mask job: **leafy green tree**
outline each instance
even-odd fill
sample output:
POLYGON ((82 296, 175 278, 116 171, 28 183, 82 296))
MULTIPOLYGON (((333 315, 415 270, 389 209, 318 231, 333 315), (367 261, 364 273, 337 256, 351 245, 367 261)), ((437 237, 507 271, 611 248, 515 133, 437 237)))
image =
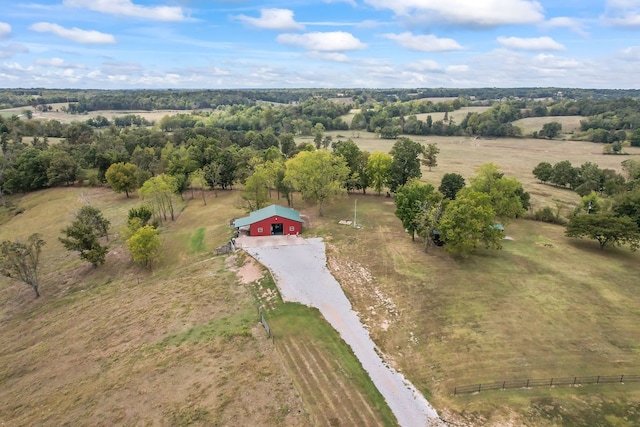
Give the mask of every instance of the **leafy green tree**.
POLYGON ((423 248, 426 253, 434 243, 435 232, 439 232, 439 224, 445 209, 443 198, 431 198, 420 205, 420 212, 417 219, 417 234, 423 238, 424 244, 423 248))
POLYGON ((640 245, 640 234, 637 223, 633 219, 626 216, 618 216, 614 211, 601 211, 591 214, 581 214, 573 215, 568 222, 565 234, 568 237, 585 238, 597 240, 602 250, 607 246, 620 246, 628 244, 633 251, 637 250, 640 245))
POLYGON ((379 151, 371 153, 367 159, 366 174, 369 182, 379 196, 383 188, 389 183, 390 177, 391 166, 393 162, 393 158, 388 154, 379 151))
POLYGON ((280 148, 282 154, 288 157, 295 149, 296 146, 293 133, 284 133, 279 136, 280 148))
POLYGON ((640 188, 636 188, 631 191, 621 193, 614 198, 612 209, 618 216, 626 216, 632 218, 640 229, 640 188))
POLYGON ((291 159, 287 160, 286 167, 285 181, 301 193, 304 199, 319 203, 319 215, 323 217, 323 206, 326 201, 344 192, 343 185, 349 173, 349 169, 343 157, 335 155, 327 151, 303 151, 291 159))
POLYGON ((64 228, 62 231, 65 237, 60 237, 59 240, 67 250, 80 252, 80 258, 89 262, 95 267, 104 264, 108 248, 106 245, 101 245, 99 237, 108 237, 108 230, 110 223, 102 214, 100 210, 92 206, 88 205, 82 207, 78 212, 75 219, 70 226, 64 228))
POLYGON ((410 178, 420 178, 422 174, 420 167, 421 164, 420 157, 424 152, 424 146, 406 137, 401 137, 395 143, 390 152, 393 159, 390 172, 390 189, 395 192, 397 188, 407 183, 410 178))
POLYGON ((558 122, 552 122, 543 124, 542 130, 538 133, 539 136, 545 138, 552 139, 559 135, 562 129, 562 124, 558 122))
POLYGON ((459 174, 455 173, 446 173, 443 177, 440 185, 438 189, 444 196, 446 198, 450 200, 454 200, 458 191, 465 187, 465 181, 463 177, 459 174))
POLYGON ((27 239, 26 243, 18 241, 14 242, 9 240, 3 241, 0 245, 0 272, 5 276, 16 279, 31 287, 34 291, 36 299, 40 296, 39 289, 39 261, 41 250, 45 243, 38 233, 34 233, 27 239))
POLYGON ((437 167, 437 156, 440 151, 436 143, 430 143, 425 147, 424 155, 423 164, 429 168, 429 171, 431 171, 433 167, 437 167))
POLYGON ((167 214, 169 214, 172 221, 175 220, 174 209, 174 198, 177 188, 177 183, 176 178, 166 174, 161 174, 146 181, 139 191, 140 195, 150 199, 151 204, 154 215, 157 220, 167 220, 167 214))
POLYGON ((204 206, 208 205, 207 204, 205 194, 205 190, 208 186, 204 170, 201 168, 193 172, 189 176, 189 180, 191 188, 200 190, 204 206))
POLYGON ((157 258, 159 256, 162 243, 158 230, 152 226, 148 225, 145 225, 138 228, 127 240, 127 245, 132 257, 133 261, 141 265, 146 268, 151 268, 154 262, 157 258))
POLYGON ((549 182, 551 180, 553 173, 553 166, 548 162, 541 162, 534 168, 532 172, 535 178, 536 178, 543 183, 549 182))
POLYGON ((360 149, 351 139, 344 141, 338 141, 337 143, 333 144, 334 154, 342 156, 345 160, 350 170, 350 174, 345 182, 345 186, 348 192, 354 189, 362 190, 364 195, 366 193, 366 189, 369 185, 366 170, 369 153, 360 149))
POLYGON ((111 165, 107 170, 105 176, 108 183, 113 190, 118 193, 125 192, 127 198, 129 198, 129 193, 139 187, 138 186, 137 172, 138 170, 137 166, 131 163, 118 162, 111 165))
POLYGON ((316 123, 313 129, 314 141, 316 149, 320 149, 322 145, 323 136, 324 134, 325 128, 323 124, 318 122, 319 123, 316 123))
POLYGON ((109 220, 105 218, 103 214, 99 209, 89 205, 85 205, 76 213, 76 220, 88 225, 95 233, 99 237, 106 237, 107 242, 109 239, 108 231, 111 224, 109 220))
POLYGON ((75 161, 71 155, 65 151, 61 150, 55 150, 50 159, 46 174, 48 179, 48 184, 51 186, 62 184, 69 185, 75 181, 78 173, 78 167, 75 161))
MULTIPOLYGON (((147 225, 151 219, 153 215, 152 209, 145 205, 143 205, 136 208, 131 208, 128 212, 128 222, 135 222, 138 226, 147 225)), ((139 228, 136 225, 135 229, 139 228)))
POLYGON ((251 212, 265 207, 270 199, 269 194, 269 179, 266 171, 264 168, 260 168, 254 172, 246 181, 242 196, 245 206, 248 212, 251 212))
POLYGON ((509 218, 514 218, 524 213, 524 209, 522 201, 522 193, 524 193, 521 183, 514 178, 508 178, 503 176, 496 165, 492 163, 488 163, 483 165, 479 168, 475 177, 471 179, 469 188, 474 191, 481 192, 489 195, 495 214, 505 220, 509 218))
POLYGON ((557 163, 553 165, 553 169, 551 178, 551 182, 556 185, 561 187, 565 187, 568 185, 572 188, 576 187, 578 176, 578 169, 573 167, 570 161, 566 160, 557 163))
POLYGON ((395 197, 395 201, 396 209, 395 214, 402 222, 403 227, 410 234, 413 241, 415 241, 415 234, 419 227, 419 218, 425 203, 431 204, 439 199, 433 186, 429 184, 421 184, 418 179, 415 178, 410 180, 404 185, 398 188, 395 197))
POLYGON ((458 192, 456 199, 450 202, 440 220, 439 229, 441 238, 445 243, 445 250, 451 254, 470 255, 478 246, 483 245, 487 248, 501 249, 501 241, 504 236, 503 231, 496 227, 494 222, 495 212, 492 206, 491 197, 483 192, 474 191, 468 188, 464 188, 458 192))

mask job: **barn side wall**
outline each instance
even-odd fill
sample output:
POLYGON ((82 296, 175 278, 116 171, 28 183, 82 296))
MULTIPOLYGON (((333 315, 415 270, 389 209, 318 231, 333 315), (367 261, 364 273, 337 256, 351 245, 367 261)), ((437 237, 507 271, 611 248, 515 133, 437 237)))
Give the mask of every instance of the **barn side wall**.
POLYGON ((278 223, 282 223, 284 227, 283 232, 284 235, 290 234, 293 235, 301 233, 302 229, 302 223, 285 218, 273 216, 260 221, 259 221, 250 225, 250 236, 267 236, 271 235, 271 224, 278 223), (263 231, 259 231, 260 228, 263 231), (293 230, 290 228, 293 227, 293 230))

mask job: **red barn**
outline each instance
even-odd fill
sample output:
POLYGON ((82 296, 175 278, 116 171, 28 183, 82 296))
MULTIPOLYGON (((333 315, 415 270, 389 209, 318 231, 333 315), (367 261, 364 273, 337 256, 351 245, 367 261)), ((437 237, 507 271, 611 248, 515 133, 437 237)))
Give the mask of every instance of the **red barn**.
POLYGON ((302 220, 298 211, 277 205, 272 205, 253 212, 247 217, 241 218, 234 220, 234 227, 239 230, 242 229, 249 231, 249 235, 254 236, 285 235, 289 234, 293 235, 301 233, 302 229, 302 220))

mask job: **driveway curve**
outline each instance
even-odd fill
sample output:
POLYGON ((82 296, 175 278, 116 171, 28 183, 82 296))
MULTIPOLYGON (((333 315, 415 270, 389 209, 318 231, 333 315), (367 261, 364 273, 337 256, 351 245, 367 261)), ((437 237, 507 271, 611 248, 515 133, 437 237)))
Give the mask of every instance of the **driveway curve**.
POLYGON ((325 246, 321 239, 305 239, 306 244, 282 245, 275 241, 276 246, 244 247, 244 250, 270 270, 285 301, 296 302, 318 308, 327 321, 337 330, 346 343, 350 346, 395 415, 400 425, 404 427, 437 426, 443 425, 436 411, 416 388, 401 374, 386 364, 376 352, 376 347, 337 281, 327 268, 325 246))

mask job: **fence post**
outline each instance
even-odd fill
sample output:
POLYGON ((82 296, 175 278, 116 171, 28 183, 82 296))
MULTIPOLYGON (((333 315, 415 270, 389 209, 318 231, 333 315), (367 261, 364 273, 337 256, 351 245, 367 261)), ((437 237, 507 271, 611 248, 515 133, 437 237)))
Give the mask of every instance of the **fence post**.
POLYGON ((553 378, 551 378, 550 383, 550 387, 554 386, 553 385, 553 378))
POLYGON ((621 375, 620 382, 621 384, 623 381, 624 375, 621 375))
POLYGON ((506 381, 503 382, 503 386, 502 389, 505 390, 505 386, 506 382, 506 381))
POLYGON ((573 383, 574 387, 576 385, 577 377, 574 377, 574 381, 573 383))
POLYGON ((529 379, 527 379, 526 388, 529 388, 529 379))
POLYGON ((478 387, 478 392, 482 391, 481 390, 481 384, 479 384, 478 387))
POLYGON ((599 384, 599 380, 600 376, 599 377, 598 375, 596 384, 599 384))
POLYGON ((454 387, 454 396, 457 395, 457 387, 454 387))

